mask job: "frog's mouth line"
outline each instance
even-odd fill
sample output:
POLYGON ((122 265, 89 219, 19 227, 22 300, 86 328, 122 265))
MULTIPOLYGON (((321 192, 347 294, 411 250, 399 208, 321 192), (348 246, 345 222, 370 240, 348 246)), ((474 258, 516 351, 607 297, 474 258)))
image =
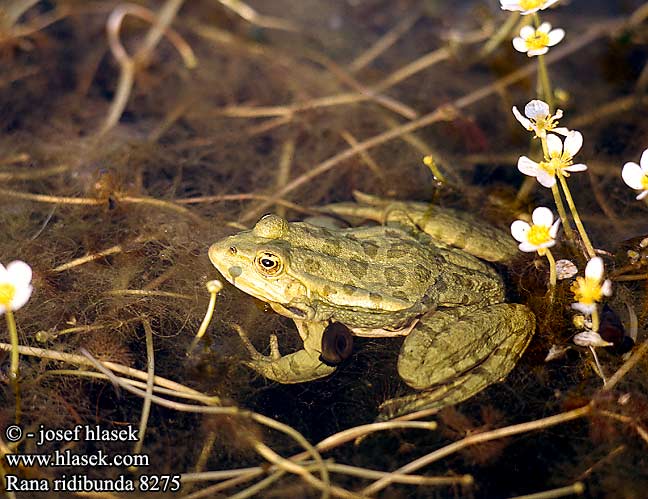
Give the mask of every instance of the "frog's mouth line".
POLYGON ((226 269, 217 268, 226 280, 236 288, 262 301, 267 303, 275 309, 275 305, 282 307, 288 303, 283 295, 279 295, 272 292, 272 287, 260 287, 255 285, 253 281, 246 279, 242 267, 234 265, 226 269))

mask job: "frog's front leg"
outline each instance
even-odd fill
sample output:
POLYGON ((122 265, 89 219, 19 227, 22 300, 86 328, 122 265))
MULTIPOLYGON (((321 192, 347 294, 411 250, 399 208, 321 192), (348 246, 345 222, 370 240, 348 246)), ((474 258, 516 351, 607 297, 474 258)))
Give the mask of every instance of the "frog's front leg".
POLYGON ((336 368, 326 364, 320 360, 322 353, 322 338, 328 323, 322 322, 316 322, 294 321, 304 344, 304 348, 296 352, 283 356, 279 352, 277 337, 272 335, 270 344, 271 348, 271 356, 265 356, 257 351, 241 328, 234 326, 251 356, 251 360, 245 361, 246 365, 267 378, 285 384, 290 384, 310 381, 324 377, 332 373, 336 368))
POLYGON ((535 317, 525 305, 500 303, 486 306, 473 306, 439 310, 430 316, 424 317, 404 341, 398 361, 398 372, 406 383, 414 388, 425 391, 408 396, 389 400, 381 405, 382 416, 391 417, 423 409, 437 409, 458 403, 471 397, 488 386, 505 378, 518 361, 529 342, 535 329, 535 317))

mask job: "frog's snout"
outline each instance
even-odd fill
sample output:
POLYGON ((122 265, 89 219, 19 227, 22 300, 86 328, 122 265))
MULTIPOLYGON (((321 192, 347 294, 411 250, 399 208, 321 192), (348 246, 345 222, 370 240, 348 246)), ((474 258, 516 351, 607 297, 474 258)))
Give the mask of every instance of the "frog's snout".
POLYGON ((227 240, 222 240, 211 245, 208 252, 209 259, 216 268, 230 283, 234 284, 235 280, 243 274, 243 268, 235 259, 238 252, 237 248, 227 240))

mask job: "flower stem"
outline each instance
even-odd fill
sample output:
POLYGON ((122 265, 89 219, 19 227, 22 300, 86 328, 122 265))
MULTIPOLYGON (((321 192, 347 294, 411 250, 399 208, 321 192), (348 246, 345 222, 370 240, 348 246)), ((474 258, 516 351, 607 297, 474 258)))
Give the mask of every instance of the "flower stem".
POLYGON ((554 110, 554 104, 553 93, 551 87, 545 60, 543 55, 538 55, 538 76, 544 99, 547 103, 552 113, 554 110))
POLYGON ((11 346, 10 371, 9 376, 14 389, 16 404, 16 409, 15 418, 17 424, 20 419, 20 390, 18 376, 19 378, 19 342, 15 320, 11 308, 7 307, 5 311, 11 346))
POLYGON ((550 302, 553 302, 554 298, 557 281, 557 276, 556 263, 554 258, 550 250, 547 248, 545 248, 546 253, 545 253, 549 263, 550 268, 549 291, 549 298, 550 302))
POLYGON ((576 226, 580 234, 590 259, 596 256, 594 249, 585 230, 575 205, 566 181, 563 175, 559 172, 556 173, 560 181, 562 189, 576 226))
POLYGON ((575 241, 574 234, 570 224, 570 221, 567 217, 566 211, 559 191, 558 185, 554 184, 551 189, 559 215, 560 216, 565 234, 568 240, 575 241))
POLYGON ((600 325, 600 320, 598 312, 598 308, 595 303, 594 309, 591 315, 592 323, 592 331, 596 333, 597 333, 600 325))

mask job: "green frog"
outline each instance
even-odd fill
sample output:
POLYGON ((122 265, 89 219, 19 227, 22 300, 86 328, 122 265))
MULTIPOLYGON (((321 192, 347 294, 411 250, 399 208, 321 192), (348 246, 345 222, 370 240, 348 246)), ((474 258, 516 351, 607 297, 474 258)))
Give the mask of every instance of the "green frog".
MULTIPOLYGON (((276 312, 293 320, 303 341, 303 349, 287 355, 280 355, 276 336, 271 336, 269 357, 259 353, 239 327, 239 333, 251 355, 248 365, 267 378, 283 383, 299 383, 325 377, 337 368, 325 346, 327 332, 342 325, 353 335, 370 337, 405 336, 396 365, 398 372, 406 384, 419 391, 406 396, 388 400, 381 405, 382 414, 390 417, 428 408, 440 408, 463 401, 507 375, 522 355, 535 330, 535 317, 525 305, 506 303, 504 285, 494 268, 484 261, 504 261, 516 254, 516 247, 509 234, 474 219, 465 213, 415 202, 397 202, 359 194, 356 202, 330 205, 323 210, 349 220, 374 220, 380 225, 345 228, 328 228, 303 222, 289 222, 274 214, 263 216, 254 227, 216 242, 209 248, 209 258, 226 280, 241 290, 267 303, 276 312)), ((340 350, 348 350, 343 340, 340 350)))

